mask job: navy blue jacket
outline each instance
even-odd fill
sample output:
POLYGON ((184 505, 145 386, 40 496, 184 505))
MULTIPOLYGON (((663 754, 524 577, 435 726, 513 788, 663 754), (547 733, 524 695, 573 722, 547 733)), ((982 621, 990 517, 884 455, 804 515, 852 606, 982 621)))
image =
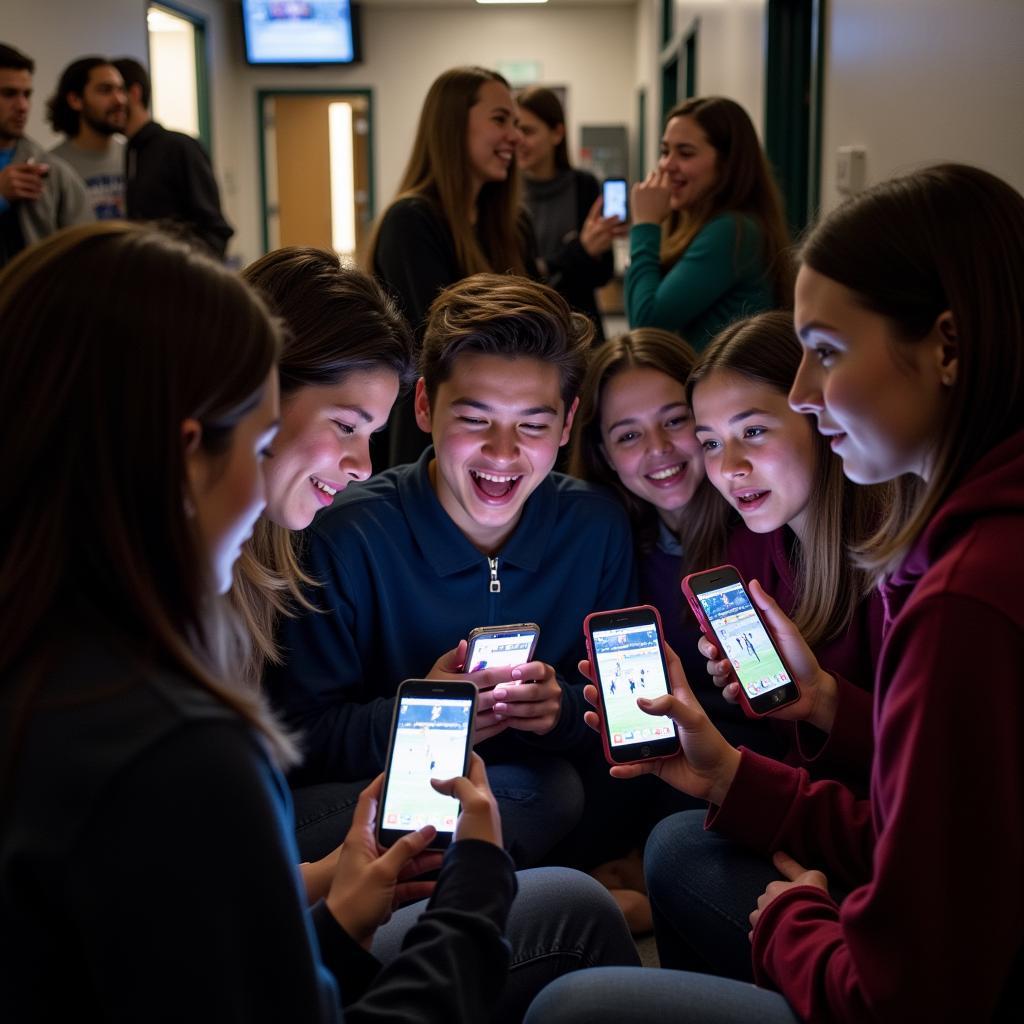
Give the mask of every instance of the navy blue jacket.
POLYGON ((427 473, 434 449, 428 449, 417 463, 392 468, 365 483, 350 487, 307 531, 306 568, 321 585, 310 596, 326 612, 284 621, 280 637, 286 664, 269 672, 266 680, 271 699, 290 724, 303 730, 306 761, 295 781, 356 781, 378 774, 384 766, 394 696, 401 680, 425 677, 440 654, 452 648, 476 626, 535 621, 541 629, 536 658, 554 666, 564 689, 559 725, 545 737, 510 730, 504 734, 544 748, 566 750, 587 737, 578 660, 585 656, 581 622, 590 611, 617 608, 634 602, 632 539, 626 514, 614 496, 561 474, 552 473, 527 500, 518 526, 497 555, 500 591, 492 591, 489 561, 464 536, 439 503, 427 473))

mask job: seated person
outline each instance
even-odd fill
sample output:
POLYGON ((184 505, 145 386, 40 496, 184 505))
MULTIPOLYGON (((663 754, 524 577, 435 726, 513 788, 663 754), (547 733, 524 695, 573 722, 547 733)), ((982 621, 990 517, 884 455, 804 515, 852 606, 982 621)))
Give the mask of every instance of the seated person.
POLYGON ((283 665, 270 667, 265 678, 271 699, 303 736, 307 761, 293 776, 298 822, 319 816, 325 825, 323 844, 308 836, 301 853, 311 859, 331 850, 361 787, 383 767, 396 688, 404 678, 444 678, 461 671, 464 652, 460 642, 475 626, 534 621, 542 628, 535 661, 511 668, 488 668, 468 675, 481 687, 475 736, 501 809, 509 848, 520 867, 536 863, 577 823, 583 813, 583 785, 571 761, 600 755, 583 725, 578 659, 584 655, 581 621, 591 610, 620 607, 633 601, 632 544, 626 515, 612 496, 550 470, 568 438, 592 328, 551 289, 522 278, 480 274, 453 285, 435 300, 426 328, 414 404, 418 425, 432 434, 433 446, 414 464, 396 467, 341 494, 308 530, 305 570, 318 583, 307 594, 320 611, 283 621, 280 632, 283 665))

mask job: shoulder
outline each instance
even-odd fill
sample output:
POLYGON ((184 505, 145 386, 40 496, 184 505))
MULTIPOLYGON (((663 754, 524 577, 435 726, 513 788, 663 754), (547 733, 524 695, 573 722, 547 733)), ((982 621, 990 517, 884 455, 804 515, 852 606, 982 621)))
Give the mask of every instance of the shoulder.
POLYGON ((385 227, 398 229, 412 225, 435 225, 444 223, 444 219, 440 211, 432 201, 422 196, 406 196, 395 200, 385 211, 382 218, 382 231, 385 227))
POLYGON ((611 491, 597 485, 554 471, 549 478, 557 499, 559 519, 571 518, 582 529, 605 532, 617 529, 629 530, 628 516, 621 502, 611 491))
POLYGON ((590 172, 577 168, 573 168, 573 173, 580 196, 589 195, 595 198, 600 190, 600 185, 597 178, 590 172))
POLYGON ((409 475, 416 464, 391 468, 363 483, 347 488, 336 500, 332 507, 318 515, 310 528, 310 533, 334 547, 358 545, 368 541, 372 543, 374 537, 389 537, 393 539, 401 533, 407 522, 401 495, 410 486, 409 475))

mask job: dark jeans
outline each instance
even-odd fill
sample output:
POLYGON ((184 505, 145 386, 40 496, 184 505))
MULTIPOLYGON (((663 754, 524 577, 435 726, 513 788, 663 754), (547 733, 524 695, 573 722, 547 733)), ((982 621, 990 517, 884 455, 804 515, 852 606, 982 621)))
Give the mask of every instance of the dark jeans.
POLYGON ((705 811, 688 811, 665 819, 652 832, 645 851, 645 871, 653 912, 657 945, 662 966, 752 982, 749 916, 768 884, 782 877, 769 860, 704 829, 705 811))
POLYGON ((576 973, 559 979, 545 989, 530 1007, 525 1024, 656 1024, 663 1021, 680 1024, 798 1024, 796 1017, 783 996, 775 992, 732 980, 680 971, 612 967, 576 973))
MULTIPOLYGON (((561 868, 540 868, 517 873, 519 889, 512 907, 506 931, 512 953, 510 972, 491 1020, 505 1024, 521 1021, 531 1000, 552 981, 571 972, 597 966, 637 966, 640 960, 619 909, 599 883, 578 872, 561 868)), ((385 964, 399 955, 402 941, 426 904, 420 903, 399 910, 375 935, 372 953, 385 964)))
MULTIPOLYGON (((519 869, 537 865, 551 848, 574 828, 582 816, 584 801, 583 785, 577 772, 567 760, 544 753, 523 751, 514 763, 487 764, 488 778, 500 809, 505 846, 519 869)), ((292 791, 298 847, 303 860, 316 860, 325 856, 343 841, 351 823, 358 797, 370 780, 357 782, 327 783, 297 788, 292 791)))

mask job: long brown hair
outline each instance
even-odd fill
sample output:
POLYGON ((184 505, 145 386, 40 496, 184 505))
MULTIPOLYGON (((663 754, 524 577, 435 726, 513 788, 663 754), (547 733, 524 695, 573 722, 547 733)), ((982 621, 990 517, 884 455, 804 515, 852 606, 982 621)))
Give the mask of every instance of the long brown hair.
MULTIPOLYGON (((391 369, 404 387, 413 380, 413 342, 410 330, 395 304, 370 276, 341 264, 337 254, 313 248, 286 247, 267 254, 244 269, 241 276, 262 293, 288 327, 279 364, 283 413, 287 415, 287 402, 303 387, 336 386, 352 373, 391 369)), ((267 663, 281 663, 274 630, 280 615, 317 611, 302 589, 316 584, 301 568, 293 532, 262 515, 236 566, 231 598, 252 637, 251 654, 241 667, 246 680, 258 685, 267 663)))
MULTIPOLYGON (((636 329, 608 340, 592 352, 580 394, 580 404, 574 421, 568 472, 578 478, 606 486, 616 492, 629 514, 637 547, 643 552, 654 548, 659 528, 657 509, 624 487, 605 454, 601 430, 601 405, 605 387, 618 374, 634 368, 648 368, 657 370, 684 385, 697 359, 693 348, 675 334, 655 328, 636 329)), ((710 567, 720 562, 725 548, 729 506, 705 477, 686 508, 679 539, 684 553, 683 573, 710 567)))
POLYGON ((762 256, 766 270, 772 280, 776 303, 781 308, 792 308, 793 271, 790 250, 791 243, 779 190, 750 118, 739 103, 724 97, 691 98, 669 111, 664 125, 676 118, 692 118, 699 126, 716 152, 716 182, 695 210, 672 211, 663 228, 661 258, 664 266, 672 265, 681 257, 699 232, 714 217, 727 211, 745 214, 756 221, 762 233, 762 256))
MULTIPOLYGON (((401 179, 395 201, 414 196, 429 200, 450 228, 454 241, 457 261, 463 275, 492 271, 526 275, 518 173, 514 160, 504 181, 485 183, 477 196, 477 225, 470 224, 467 197, 472 193, 467 150, 469 110, 478 102, 481 87, 492 80, 510 89, 508 82, 497 72, 474 66, 453 68, 441 74, 431 85, 423 105, 410 158, 401 179)), ((372 270, 383 215, 376 225, 370 242, 368 267, 372 270)))
MULTIPOLYGON (((891 490, 887 487, 859 487, 846 480, 841 461, 831 450, 827 439, 817 431, 814 416, 808 416, 814 451, 813 479, 807 511, 807 537, 802 544, 798 538, 794 553, 794 570, 796 606, 791 617, 811 646, 834 639, 848 629, 858 606, 873 586, 871 578, 854 564, 849 548, 863 540, 877 526, 891 490)), ((792 314, 773 310, 738 321, 718 334, 691 373, 687 386, 691 403, 697 385, 719 371, 732 373, 787 396, 802 359, 802 347, 795 334, 792 314)))
POLYGON ((231 680, 235 647, 227 604, 216 593, 196 519, 187 512, 187 473, 181 424, 192 417, 201 423, 201 446, 211 458, 228 454, 236 424, 260 402, 279 347, 279 332, 260 299, 232 273, 150 228, 112 222, 67 229, 20 254, 0 276, 0 348, 4 370, 0 378, 0 414, 3 418, 0 578, 0 679, 22 678, 14 729, 28 716, 42 662, 69 623, 86 622, 90 631, 119 638, 126 659, 171 669, 237 712, 262 734, 281 765, 295 761, 295 748, 273 721, 259 696, 231 680))
POLYGON ((993 174, 970 166, 948 164, 934 166, 871 188, 834 211, 809 235, 800 255, 802 263, 849 289, 861 306, 888 319, 897 334, 897 351, 928 336, 942 312, 951 311, 957 336, 957 374, 934 446, 928 482, 913 481, 908 500, 894 504, 876 532, 857 548, 860 564, 881 578, 895 570, 939 506, 985 453, 1024 425, 1024 197, 993 174))
MULTIPOLYGON (((518 106, 529 111, 546 125, 552 131, 560 126, 565 130, 565 117, 563 107, 556 93, 550 89, 540 86, 531 86, 519 93, 516 98, 518 106)), ((571 166, 568 151, 566 137, 563 130, 563 137, 554 149, 555 168, 559 170, 568 170, 571 166)))

